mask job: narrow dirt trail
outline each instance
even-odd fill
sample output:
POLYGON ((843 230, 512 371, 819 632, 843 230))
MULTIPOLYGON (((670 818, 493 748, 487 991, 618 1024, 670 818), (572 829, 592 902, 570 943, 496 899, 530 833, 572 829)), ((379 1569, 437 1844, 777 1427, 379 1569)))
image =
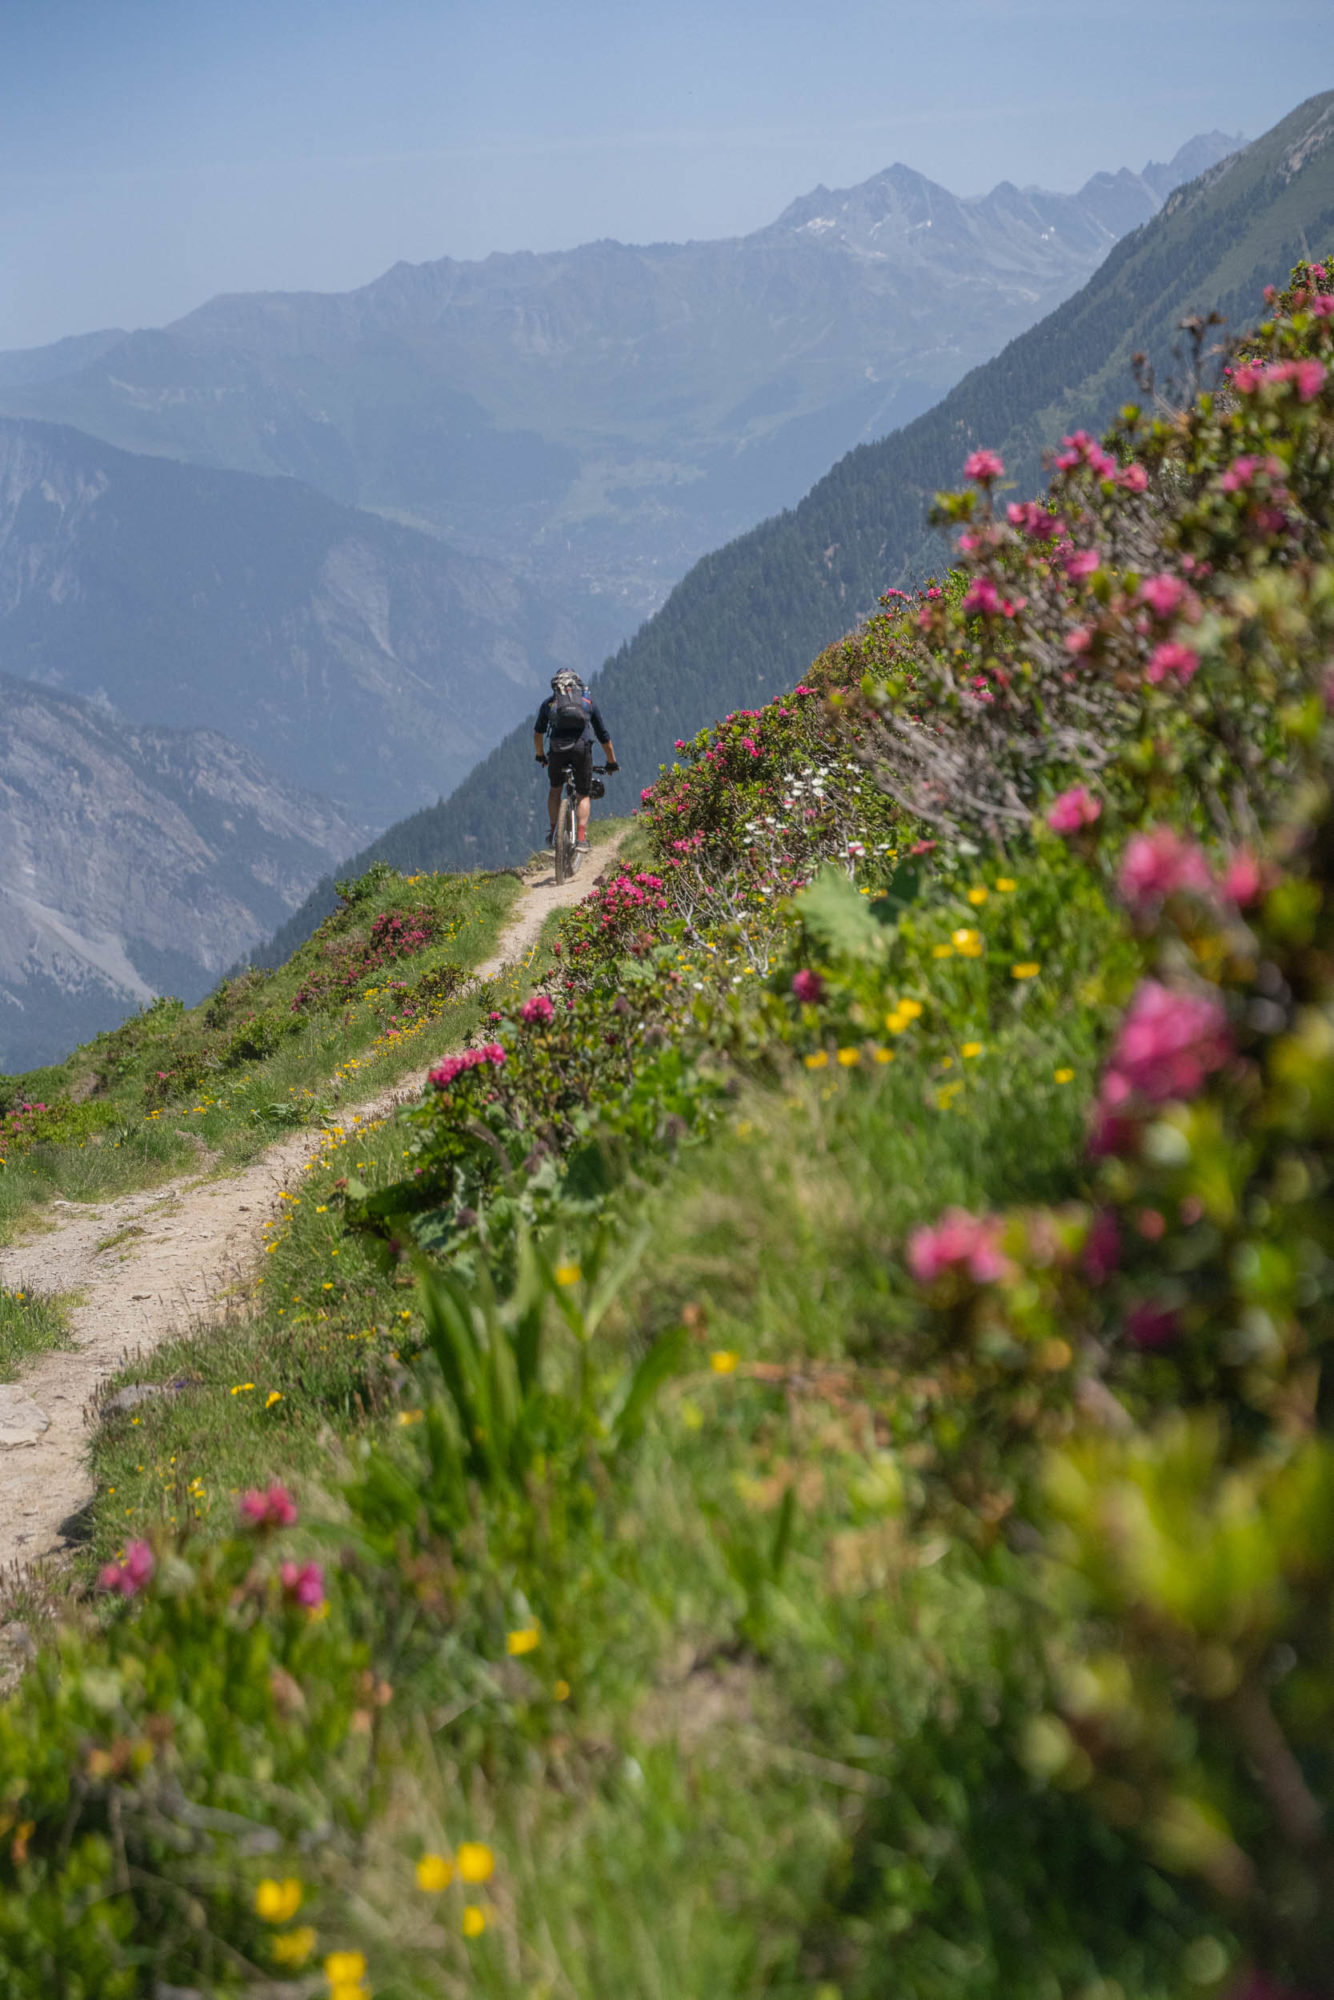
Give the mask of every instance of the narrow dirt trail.
MULTIPOLYGON (((41 1213, 41 1233, 0 1249, 0 1279, 7 1287, 79 1295, 70 1317, 71 1346, 38 1359, 18 1383, 0 1385, 0 1567, 23 1566, 68 1547, 70 1523, 94 1496, 85 1460, 96 1392, 134 1354, 150 1351, 170 1336, 214 1322, 234 1307, 260 1257, 262 1223, 278 1211, 278 1195, 319 1151, 319 1134, 306 1130, 279 1141, 234 1175, 216 1179, 188 1175, 149 1190, 90 1205, 56 1200, 41 1213)), ((617 853, 620 838, 594 850, 574 880, 558 887, 548 867, 528 879, 493 956, 475 969, 473 981, 494 977, 530 952, 550 911, 582 900, 617 853)), ((349 1131, 418 1096, 425 1080, 424 1069, 341 1114, 349 1131)))

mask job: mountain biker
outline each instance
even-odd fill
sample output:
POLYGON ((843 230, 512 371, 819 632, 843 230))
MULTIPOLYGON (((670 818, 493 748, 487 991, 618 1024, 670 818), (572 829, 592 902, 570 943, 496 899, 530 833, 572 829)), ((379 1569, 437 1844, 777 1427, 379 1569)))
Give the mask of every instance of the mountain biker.
POLYGON ((550 826, 546 843, 552 846, 566 772, 573 776, 577 797, 577 846, 585 848, 590 810, 594 735, 605 750, 607 772, 619 770, 610 736, 586 686, 575 673, 566 669, 551 679, 552 694, 541 704, 534 726, 535 761, 548 769, 550 826))

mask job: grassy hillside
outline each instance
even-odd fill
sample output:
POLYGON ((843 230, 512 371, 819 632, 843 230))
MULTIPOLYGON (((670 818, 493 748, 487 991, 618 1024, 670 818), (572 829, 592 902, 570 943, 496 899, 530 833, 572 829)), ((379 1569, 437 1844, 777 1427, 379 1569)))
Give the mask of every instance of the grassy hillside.
MULTIPOLYGON (((621 783, 631 799, 654 778, 671 745, 726 709, 756 705, 791 684, 814 654, 872 609, 885 587, 919 581, 946 560, 945 544, 927 532, 926 515, 934 492, 953 483, 968 449, 981 444, 1002 450, 1019 493, 1039 489, 1042 450, 1077 425, 1100 431, 1133 390, 1129 357, 1143 350, 1169 375, 1183 315, 1217 309, 1240 326, 1264 283, 1280 279, 1295 259, 1334 228, 1334 92, 1310 100, 1242 153, 1172 196, 1159 216, 1123 240, 1082 291, 967 377, 927 414, 883 440, 851 452, 797 505, 697 563, 658 612, 605 666, 594 682, 625 770, 621 783)), ((402 868, 503 864, 532 844, 541 806, 526 725, 518 727, 442 804, 400 820, 357 859, 356 867, 381 857, 402 868)), ((316 890, 300 925, 323 907, 326 891, 316 890)))
POLYGON ((1070 451, 1044 506, 1004 509, 999 462, 980 453, 951 509, 970 531, 948 590, 876 616, 786 695, 697 737, 647 801, 638 860, 563 921, 532 993, 508 995, 400 1118, 327 1147, 271 1230, 249 1320, 153 1358, 164 1393, 108 1415, 98 1435, 88 1601, 62 1607, 0 1717, 0 1992, 134 1995, 165 1988, 402 2000, 542 1993, 1006 2000, 1019 1993, 1140 2000, 1327 2000, 1334 1991, 1330 1730, 1334 1715, 1334 1202, 1334 604, 1334 280, 1301 269, 1222 395, 1070 451))
POLYGON ((337 1122, 339 1104, 372 1095, 477 1020, 480 997, 456 997, 469 969, 488 956, 518 888, 513 875, 399 878, 384 868, 360 879, 314 935, 278 971, 244 970, 194 1008, 166 997, 82 1046, 60 1064, 0 1079, 0 1236, 53 1197, 93 1201, 167 1178, 204 1160, 218 1169, 250 1157, 286 1129, 337 1122))

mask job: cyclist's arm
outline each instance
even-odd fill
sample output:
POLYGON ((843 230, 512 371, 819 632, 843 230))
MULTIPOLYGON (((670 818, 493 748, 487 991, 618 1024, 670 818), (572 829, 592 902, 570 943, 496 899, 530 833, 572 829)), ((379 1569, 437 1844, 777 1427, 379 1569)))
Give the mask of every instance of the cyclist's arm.
POLYGON ((550 712, 550 701, 543 701, 537 715, 534 727, 534 757, 540 762, 546 762, 545 746, 545 734, 549 724, 550 712))
POLYGON ((534 730, 534 754, 539 761, 546 762, 545 743, 544 735, 540 731, 534 730))

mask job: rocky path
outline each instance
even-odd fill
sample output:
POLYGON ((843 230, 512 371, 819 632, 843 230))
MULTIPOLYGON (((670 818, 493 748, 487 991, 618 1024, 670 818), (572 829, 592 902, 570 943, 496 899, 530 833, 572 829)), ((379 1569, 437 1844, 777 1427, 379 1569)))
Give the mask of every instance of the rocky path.
MULTIPOLYGON (((94 1494, 85 1459, 96 1392, 134 1354, 150 1351, 171 1335, 215 1322, 242 1297, 260 1252, 262 1223, 277 1213, 279 1194, 318 1152, 318 1137, 306 1130, 279 1141, 235 1175, 217 1179, 191 1177, 94 1205, 55 1201, 43 1211, 38 1233, 0 1250, 0 1280, 6 1287, 78 1295, 70 1320, 71 1346, 42 1356, 17 1384, 0 1384, 0 1565, 22 1567, 67 1547, 72 1523, 94 1494)), ((529 954, 551 909, 581 900, 616 853, 618 842, 599 847, 572 882, 557 886, 548 867, 529 877, 493 956, 476 969, 475 979, 491 978, 529 954)), ((418 1095, 424 1081, 424 1070, 342 1114, 350 1131, 418 1095)))

